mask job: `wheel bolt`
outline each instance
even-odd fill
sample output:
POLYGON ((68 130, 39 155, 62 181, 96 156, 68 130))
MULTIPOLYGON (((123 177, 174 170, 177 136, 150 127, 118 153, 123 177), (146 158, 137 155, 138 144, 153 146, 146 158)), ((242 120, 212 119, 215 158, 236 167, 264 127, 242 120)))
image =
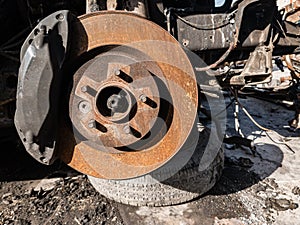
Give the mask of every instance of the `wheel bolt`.
POLYGON ((143 94, 143 96, 142 94, 139 98, 144 104, 147 100, 147 96, 143 94))
POLYGON ((83 86, 82 85, 81 90, 83 93, 87 92, 88 89, 87 86, 83 86))
POLYGON ((131 132, 130 126, 128 125, 126 125, 126 127, 125 125, 123 129, 126 134, 130 134, 131 132))
POLYGON ((95 128, 96 127, 96 123, 95 120, 90 120, 88 124, 89 128, 95 128))
POLYGON ((81 101, 83 102, 80 102, 78 107, 80 111, 81 112, 85 114, 89 113, 91 109, 91 107, 89 103, 90 102, 85 101, 81 101))

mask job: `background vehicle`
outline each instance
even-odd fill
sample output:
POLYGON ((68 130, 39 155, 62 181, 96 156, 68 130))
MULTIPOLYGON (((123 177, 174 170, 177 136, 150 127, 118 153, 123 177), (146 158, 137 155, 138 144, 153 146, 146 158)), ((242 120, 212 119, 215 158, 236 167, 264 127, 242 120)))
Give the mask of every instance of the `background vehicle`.
MULTIPOLYGON (((11 116, 15 90, 17 106, 14 121, 19 135, 27 151, 39 162, 50 165, 57 157, 75 169, 89 176, 92 183, 98 191, 108 197, 121 202, 137 205, 168 205, 190 200, 204 193, 211 188, 219 177, 223 165, 222 138, 222 126, 217 125, 209 132, 202 128, 197 116, 203 89, 211 90, 219 85, 240 90, 259 84, 274 92, 272 83, 273 58, 280 69, 283 55, 291 73, 289 85, 283 88, 297 101, 299 77, 297 56, 299 49, 299 27, 294 17, 298 10, 298 1, 288 8, 277 8, 283 3, 269 0, 183 1, 143 1, 135 0, 113 1, 62 1, 1 1, 2 28, 5 34, 0 40, 1 45, 2 67, 20 67, 18 77, 8 73, 2 75, 3 117, 11 116), (20 62, 12 63, 17 60, 20 52, 20 62)), ((211 117, 218 114, 226 107, 220 106, 219 110, 212 109, 211 117)), ((293 125, 298 128, 298 113, 293 125)))

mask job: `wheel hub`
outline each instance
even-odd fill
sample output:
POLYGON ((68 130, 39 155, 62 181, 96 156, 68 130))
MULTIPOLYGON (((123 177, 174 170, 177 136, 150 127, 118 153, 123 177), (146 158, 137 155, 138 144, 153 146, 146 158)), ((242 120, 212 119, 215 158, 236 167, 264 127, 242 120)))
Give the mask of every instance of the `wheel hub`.
MULTIPOLYGON (((79 69, 75 74, 74 88, 71 94, 70 103, 70 117, 75 128, 90 146, 96 143, 101 146, 118 148, 127 146, 139 141, 141 137, 146 136, 151 130, 153 125, 158 117, 159 112, 160 96, 157 84, 153 75, 150 71, 160 70, 156 64, 152 62, 138 62, 133 52, 129 48, 116 47, 116 49, 100 55, 94 59, 90 60, 79 69), (91 106, 91 110, 87 112, 80 110, 81 102, 85 102, 91 106), (124 54, 131 54, 131 59, 124 54)), ((77 137, 77 142, 81 141, 77 137)), ((135 151, 141 149, 131 149, 135 151)))

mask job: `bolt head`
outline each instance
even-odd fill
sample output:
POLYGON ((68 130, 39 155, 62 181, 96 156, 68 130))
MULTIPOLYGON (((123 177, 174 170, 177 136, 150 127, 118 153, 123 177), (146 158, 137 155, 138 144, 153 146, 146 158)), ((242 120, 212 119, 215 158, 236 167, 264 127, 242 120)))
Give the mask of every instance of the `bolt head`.
POLYGON ((130 133, 130 129, 129 125, 126 125, 126 127, 125 125, 123 129, 126 134, 129 134, 130 133))
POLYGON ((91 128, 95 128, 95 124, 96 126, 95 121, 96 120, 90 120, 88 124, 88 127, 91 128))
POLYGON ((45 157, 41 157, 41 161, 44 163, 47 163, 48 161, 45 157))
POLYGON ((141 95, 139 98, 141 101, 145 103, 147 100, 147 96, 145 95, 141 95))
POLYGON ((81 90, 83 93, 87 92, 87 86, 83 86, 82 85, 81 90))
POLYGON ((62 14, 58 14, 56 17, 57 20, 62 21, 64 20, 64 15, 62 14))
POLYGON ((91 106, 89 102, 85 101, 81 101, 78 106, 78 107, 80 111, 81 112, 85 114, 89 113, 91 109, 91 106))

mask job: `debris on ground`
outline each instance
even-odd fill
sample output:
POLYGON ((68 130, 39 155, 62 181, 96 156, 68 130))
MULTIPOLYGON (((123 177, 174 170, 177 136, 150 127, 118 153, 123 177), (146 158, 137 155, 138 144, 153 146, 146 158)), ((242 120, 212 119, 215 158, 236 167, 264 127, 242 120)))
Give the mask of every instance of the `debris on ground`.
MULTIPOLYGON (((246 116, 241 114, 241 128, 247 138, 254 141, 256 147, 254 153, 248 149, 241 147, 228 145, 225 150, 225 166, 222 177, 212 190, 200 198, 185 204, 166 207, 134 207, 116 203, 98 194, 85 177, 59 162, 51 166, 40 165, 28 156, 20 145, 2 145, 4 155, 0 159, 0 224, 88 224, 161 225, 205 225, 276 224, 280 225, 297 224, 300 219, 300 159, 299 132, 292 132, 284 126, 293 112, 271 103, 251 98, 241 100, 242 104, 251 112, 262 116, 256 118, 258 122, 273 129, 277 132, 271 134, 272 140, 248 120, 246 116), (274 143, 274 140, 287 142, 295 153, 291 152, 286 145, 274 143)), ((231 131, 231 111, 229 107, 227 131, 231 131)))

